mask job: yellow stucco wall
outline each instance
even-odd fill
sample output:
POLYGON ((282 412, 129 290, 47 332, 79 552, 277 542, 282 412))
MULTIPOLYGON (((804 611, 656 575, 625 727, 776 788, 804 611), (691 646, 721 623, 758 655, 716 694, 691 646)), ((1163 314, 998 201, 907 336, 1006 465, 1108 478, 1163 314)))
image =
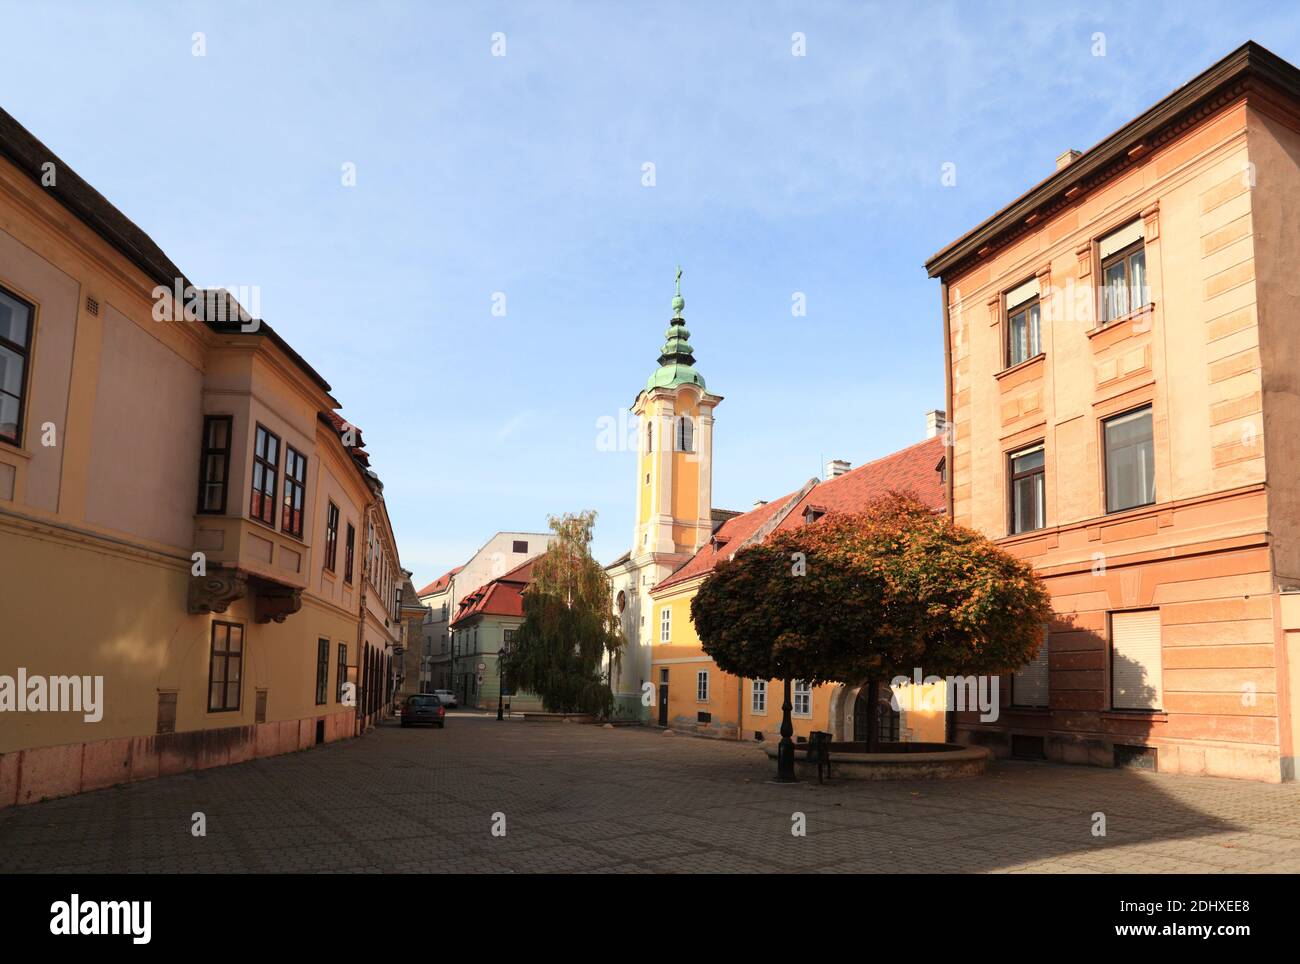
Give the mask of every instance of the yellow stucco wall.
MULTIPOLYGON (((754 713, 753 682, 723 672, 703 651, 690 616, 690 606, 701 580, 695 579, 653 596, 652 679, 658 687, 666 671, 669 679, 668 721, 670 726, 715 736, 755 740, 760 732, 764 740, 779 739, 784 687, 783 680, 767 680, 765 712, 754 713), (709 673, 709 700, 702 702, 697 699, 697 674, 703 670, 709 673), (662 612, 670 611, 670 642, 661 642, 662 612), (707 712, 713 717, 709 723, 698 723, 698 713, 707 712)), ((915 698, 907 686, 896 690, 902 710, 901 727, 909 740, 923 742, 943 742, 945 738, 945 703, 942 683, 919 687, 915 698)), ((791 712, 795 739, 806 739, 813 730, 832 732, 851 727, 851 716, 846 723, 843 706, 836 716, 832 701, 841 684, 828 683, 812 687, 810 713, 791 712)), ((856 688, 846 688, 848 700, 856 688)), ((851 740, 851 731, 840 736, 851 740)))

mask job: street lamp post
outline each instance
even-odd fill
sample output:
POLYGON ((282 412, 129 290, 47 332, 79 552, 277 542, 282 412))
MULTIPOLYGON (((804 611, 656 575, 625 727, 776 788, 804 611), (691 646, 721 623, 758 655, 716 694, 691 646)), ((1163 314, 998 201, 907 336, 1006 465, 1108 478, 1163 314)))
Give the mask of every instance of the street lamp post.
POLYGON ((500 721, 504 720, 503 700, 505 685, 505 673, 502 665, 505 658, 508 658, 508 651, 504 648, 498 651, 498 697, 497 720, 500 721))
POLYGON ((777 782, 796 782, 794 766, 794 745, 792 741, 793 729, 791 717, 792 704, 791 693, 791 679, 787 676, 784 680, 784 698, 782 708, 782 720, 780 728, 781 739, 778 745, 777 759, 778 765, 777 782))

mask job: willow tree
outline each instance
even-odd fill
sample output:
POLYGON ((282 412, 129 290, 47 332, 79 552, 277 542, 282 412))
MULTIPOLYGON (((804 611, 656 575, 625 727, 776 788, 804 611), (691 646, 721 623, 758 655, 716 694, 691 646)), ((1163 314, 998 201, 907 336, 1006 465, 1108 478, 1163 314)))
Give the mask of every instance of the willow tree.
POLYGON ((792 727, 789 714, 791 680, 875 684, 921 668, 923 675, 996 674, 1014 670, 1036 656, 1051 611, 1049 595, 1030 565, 999 548, 978 532, 952 523, 911 496, 893 494, 871 502, 858 514, 829 516, 813 525, 782 531, 720 563, 703 583, 691 604, 692 619, 705 652, 726 672, 751 679, 780 679, 786 684, 778 763, 780 779, 793 779, 792 727))
POLYGON ((556 537, 544 554, 533 564, 530 582, 523 592, 523 622, 515 634, 511 647, 502 657, 501 665, 514 690, 527 690, 537 694, 548 712, 610 714, 614 701, 609 679, 602 672, 603 665, 619 666, 624 640, 611 606, 611 583, 603 567, 591 556, 590 545, 596 515, 595 511, 549 517, 548 523, 556 537))

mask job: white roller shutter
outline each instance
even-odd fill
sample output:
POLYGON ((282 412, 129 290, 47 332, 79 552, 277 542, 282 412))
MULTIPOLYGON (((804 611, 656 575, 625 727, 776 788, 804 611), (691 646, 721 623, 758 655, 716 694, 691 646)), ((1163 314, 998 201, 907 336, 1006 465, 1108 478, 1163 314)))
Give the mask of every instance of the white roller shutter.
POLYGON ((1145 610, 1134 612, 1118 612, 1111 615, 1112 654, 1111 659, 1112 706, 1117 709, 1160 709, 1163 704, 1160 610, 1145 610))
POLYGON ((1100 240, 1098 244, 1100 258, 1105 259, 1112 254, 1125 248, 1137 241, 1144 238, 1144 221, 1138 219, 1100 240))
POLYGON ((1012 309, 1040 295, 1038 279, 1034 278, 1007 292, 1005 296, 1005 303, 1008 310, 1012 309))
POLYGON ((1043 639, 1037 656, 1013 674, 1012 697, 1013 705, 1025 707, 1047 707, 1049 703, 1049 635, 1046 626, 1043 632, 1043 639))

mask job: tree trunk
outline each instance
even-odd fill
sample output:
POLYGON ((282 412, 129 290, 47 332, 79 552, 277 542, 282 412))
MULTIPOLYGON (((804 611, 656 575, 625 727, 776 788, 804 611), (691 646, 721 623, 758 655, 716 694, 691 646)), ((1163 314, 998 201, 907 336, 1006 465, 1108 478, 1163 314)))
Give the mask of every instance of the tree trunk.
POLYGON ((870 680, 867 685, 867 703, 868 721, 867 734, 868 752, 878 752, 879 738, 879 709, 878 704, 879 696, 877 680, 870 680))
POLYGON ((784 680, 784 698, 782 708, 782 720, 780 729, 781 739, 778 745, 777 761, 778 765, 777 782, 796 782, 794 767, 794 745, 792 740, 793 728, 791 717, 792 703, 792 680, 787 676, 784 680))

